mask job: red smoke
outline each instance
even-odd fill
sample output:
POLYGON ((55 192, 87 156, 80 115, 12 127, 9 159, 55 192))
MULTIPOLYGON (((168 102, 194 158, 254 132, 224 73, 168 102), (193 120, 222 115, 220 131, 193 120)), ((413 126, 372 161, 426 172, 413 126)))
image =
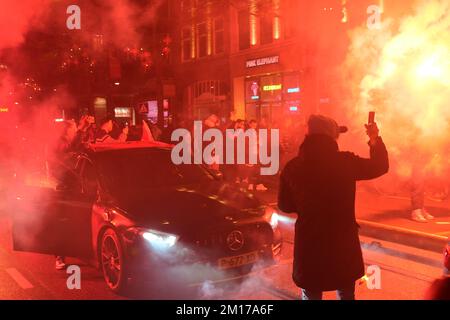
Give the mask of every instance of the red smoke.
MULTIPOLYGON (((29 37, 30 33, 36 31, 59 40, 62 35, 68 35, 74 44, 92 46, 93 35, 103 34, 105 49, 123 49, 128 46, 141 48, 143 31, 155 17, 156 12, 162 2, 161 0, 152 1, 144 7, 136 5, 135 1, 127 0, 112 1, 108 0, 93 1, 87 0, 66 1, 38 0, 1 0, 0 7, 0 125, 2 131, 0 138, 0 163, 3 167, 6 161, 9 165, 14 164, 15 168, 25 169, 35 160, 42 160, 45 149, 54 144, 59 137, 55 127, 55 118, 61 118, 61 108, 80 107, 75 105, 75 100, 65 88, 65 83, 60 83, 55 91, 46 91, 47 98, 36 99, 27 93, 30 89, 29 84, 35 79, 29 79, 30 67, 36 62, 32 60, 33 55, 38 58, 43 54, 34 48, 48 48, 52 46, 64 50, 64 43, 33 43, 29 46, 28 39, 42 39, 38 37, 29 37), (81 30, 67 30, 65 21, 69 16, 66 11, 68 5, 78 5, 81 10, 81 30), (30 46, 33 50, 30 58, 30 46)), ((36 75, 46 80, 45 68, 43 74, 36 75)), ((44 50, 46 54, 52 50, 44 50)), ((0 171, 0 179, 4 174, 0 171)))
POLYGON ((22 43, 27 32, 34 26, 36 27, 40 25, 42 16, 49 4, 49 0, 22 0, 18 1, 12 0, 1 0, 0 19, 0 50, 7 48, 12 48, 16 47, 22 43))
POLYGON ((449 39, 450 13, 449 1, 444 0, 421 0, 415 2, 413 12, 391 19, 385 17, 380 30, 371 30, 364 26, 353 30, 350 35, 351 43, 349 48, 346 62, 341 71, 345 78, 340 81, 346 86, 347 95, 343 95, 345 105, 343 109, 348 116, 351 128, 360 128, 358 140, 363 141, 363 130, 361 123, 367 122, 367 113, 373 110, 377 111, 377 120, 381 128, 382 135, 390 151, 391 165, 390 174, 383 178, 392 189, 398 189, 398 181, 407 181, 413 176, 414 168, 419 168, 431 185, 441 182, 448 185, 449 166, 450 126, 450 114, 448 106, 450 95, 450 65, 449 61, 450 51, 449 39))

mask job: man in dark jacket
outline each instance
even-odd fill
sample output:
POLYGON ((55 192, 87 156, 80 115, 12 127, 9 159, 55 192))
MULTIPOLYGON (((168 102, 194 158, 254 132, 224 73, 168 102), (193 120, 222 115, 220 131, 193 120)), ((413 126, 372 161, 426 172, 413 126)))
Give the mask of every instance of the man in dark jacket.
POLYGON ((312 115, 308 121, 308 133, 300 148, 299 155, 287 164, 281 175, 278 205, 281 211, 298 214, 295 231, 293 279, 297 286, 301 288, 303 299, 321 299, 323 291, 337 290, 339 299, 354 299, 354 282, 364 275, 364 266, 358 234, 358 226, 355 217, 355 195, 356 181, 376 178, 388 172, 388 156, 386 148, 381 138, 376 124, 366 125, 370 149, 370 159, 361 158, 352 153, 339 151, 337 141, 339 134, 348 130, 344 127, 339 127, 333 119, 318 115, 312 115))

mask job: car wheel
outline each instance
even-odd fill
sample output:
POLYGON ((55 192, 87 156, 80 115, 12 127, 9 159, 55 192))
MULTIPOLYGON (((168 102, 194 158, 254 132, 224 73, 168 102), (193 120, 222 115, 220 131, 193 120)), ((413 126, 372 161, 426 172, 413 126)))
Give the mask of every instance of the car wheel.
POLYGON ((105 282, 111 290, 117 293, 122 293, 126 291, 128 284, 128 273, 127 275, 123 249, 120 240, 116 233, 113 229, 107 229, 102 235, 100 251, 101 262, 101 266, 105 282))

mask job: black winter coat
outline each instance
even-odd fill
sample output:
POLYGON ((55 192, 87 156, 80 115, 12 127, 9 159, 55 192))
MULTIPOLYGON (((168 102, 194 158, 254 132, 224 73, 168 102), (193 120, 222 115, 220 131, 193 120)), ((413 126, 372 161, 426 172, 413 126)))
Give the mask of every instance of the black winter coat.
POLYGON ((387 173, 389 165, 387 150, 381 138, 370 148, 370 159, 361 158, 350 152, 339 152, 337 142, 326 135, 312 135, 306 137, 300 148, 299 155, 288 163, 282 173, 278 201, 279 208, 285 212, 293 212, 298 214, 295 231, 293 279, 297 286, 311 290, 329 291, 346 287, 364 275, 364 266, 358 234, 358 226, 355 216, 355 195, 356 181, 373 179, 387 173))

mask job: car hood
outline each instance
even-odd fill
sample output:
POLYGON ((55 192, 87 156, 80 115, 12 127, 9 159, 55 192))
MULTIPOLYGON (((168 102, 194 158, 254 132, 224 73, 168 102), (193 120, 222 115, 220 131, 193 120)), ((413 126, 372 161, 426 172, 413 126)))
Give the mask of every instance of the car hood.
POLYGON ((118 207, 128 212, 139 225, 147 227, 157 227, 162 231, 177 231, 177 229, 208 228, 222 227, 227 224, 235 224, 248 219, 260 219, 264 213, 264 208, 261 202, 252 195, 228 184, 217 182, 211 182, 204 184, 147 190, 132 193, 126 192, 118 198, 118 207))

